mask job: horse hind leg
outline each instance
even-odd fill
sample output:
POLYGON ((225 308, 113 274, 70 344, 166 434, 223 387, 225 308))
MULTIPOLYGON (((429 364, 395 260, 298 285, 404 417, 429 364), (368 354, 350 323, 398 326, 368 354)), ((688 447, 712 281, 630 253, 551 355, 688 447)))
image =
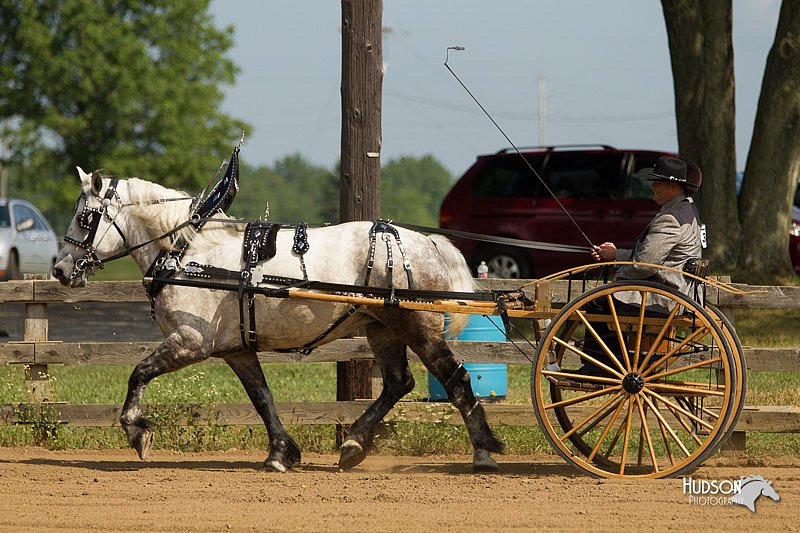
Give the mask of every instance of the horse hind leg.
POLYGON ((301 450, 282 425, 275 407, 273 398, 256 355, 251 352, 241 352, 224 359, 240 380, 256 410, 264 421, 270 442, 268 456, 264 463, 264 469, 283 472, 301 461, 301 450))
POLYGON ((504 444, 494 436, 488 424, 483 406, 479 403, 472 390, 469 373, 457 361, 442 336, 441 319, 432 319, 430 313, 416 313, 396 322, 399 326, 408 332, 408 343, 428 369, 442 384, 452 404, 460 411, 471 440, 474 452, 473 459, 473 470, 477 472, 497 471, 497 462, 491 457, 490 453, 503 453, 504 444))
POLYGON ((383 389, 377 400, 360 416, 352 426, 340 449, 339 468, 344 469, 352 468, 364 460, 372 444, 376 427, 383 418, 402 397, 414 388, 414 379, 409 367, 406 352, 406 345, 390 330, 382 324, 375 322, 366 327, 367 338, 381 372, 383 381, 383 389))

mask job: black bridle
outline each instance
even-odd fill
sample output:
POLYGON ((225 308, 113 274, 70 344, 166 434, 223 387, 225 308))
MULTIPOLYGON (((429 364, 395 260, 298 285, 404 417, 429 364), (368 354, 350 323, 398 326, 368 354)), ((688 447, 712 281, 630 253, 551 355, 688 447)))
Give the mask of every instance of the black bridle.
POLYGON ((103 196, 101 208, 93 208, 88 206, 89 195, 83 192, 77 201, 84 200, 83 207, 79 215, 77 211, 78 206, 76 203, 76 217, 80 227, 88 232, 83 240, 74 239, 68 235, 64 235, 64 241, 85 250, 85 255, 76 261, 70 279, 73 280, 83 273, 90 269, 102 268, 104 262, 97 256, 94 241, 102 218, 106 217, 122 239, 124 246, 128 241, 114 218, 110 216, 108 209, 113 199, 117 199, 121 206, 121 200, 116 190, 119 179, 112 178, 104 196, 103 196))

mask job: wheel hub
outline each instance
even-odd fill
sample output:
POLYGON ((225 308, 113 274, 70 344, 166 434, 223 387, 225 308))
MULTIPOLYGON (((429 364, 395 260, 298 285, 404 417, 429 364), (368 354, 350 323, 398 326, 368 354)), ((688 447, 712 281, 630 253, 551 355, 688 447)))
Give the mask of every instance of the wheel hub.
POLYGON ((630 394, 637 394, 641 391, 644 386, 644 381, 641 375, 635 372, 631 372, 624 377, 622 383, 624 390, 630 394))

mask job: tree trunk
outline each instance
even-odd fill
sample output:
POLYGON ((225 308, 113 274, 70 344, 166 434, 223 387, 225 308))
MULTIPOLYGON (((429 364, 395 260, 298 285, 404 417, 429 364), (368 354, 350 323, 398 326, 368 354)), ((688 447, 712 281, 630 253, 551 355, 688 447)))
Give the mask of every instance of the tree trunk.
POLYGON ((732 6, 730 0, 662 0, 669 44, 674 87, 679 151, 681 155, 695 161, 703 171, 703 181, 701 189, 695 196, 702 220, 707 226, 709 243, 705 256, 710 259, 714 270, 728 271, 735 267, 739 248, 739 222, 735 207, 737 201, 735 188, 736 170, 735 139, 735 85, 733 67, 732 24, 732 6))
POLYGON ((788 252, 788 232, 793 192, 800 170, 800 10, 796 1, 783 1, 775 39, 767 59, 758 106, 752 139, 739 200, 739 216, 742 223, 742 241, 744 245, 739 261, 740 272, 751 281, 773 281, 793 275, 788 252))
MULTIPOLYGON (((381 94, 383 73, 382 56, 382 0, 359 1, 355 0, 342 0, 342 101, 340 204, 339 218, 341 222, 360 220, 374 220, 380 217, 381 94)), ((343 401, 371 397, 372 360, 337 363, 337 400, 343 401)), ((369 245, 365 234, 365 246, 369 245)))

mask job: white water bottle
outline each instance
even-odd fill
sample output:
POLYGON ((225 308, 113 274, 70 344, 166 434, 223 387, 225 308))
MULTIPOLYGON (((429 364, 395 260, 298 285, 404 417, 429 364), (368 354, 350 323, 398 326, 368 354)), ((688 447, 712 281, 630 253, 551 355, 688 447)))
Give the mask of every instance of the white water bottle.
POLYGON ((488 267, 485 261, 481 261, 481 262, 477 268, 477 270, 478 278, 483 279, 488 279, 488 267))

